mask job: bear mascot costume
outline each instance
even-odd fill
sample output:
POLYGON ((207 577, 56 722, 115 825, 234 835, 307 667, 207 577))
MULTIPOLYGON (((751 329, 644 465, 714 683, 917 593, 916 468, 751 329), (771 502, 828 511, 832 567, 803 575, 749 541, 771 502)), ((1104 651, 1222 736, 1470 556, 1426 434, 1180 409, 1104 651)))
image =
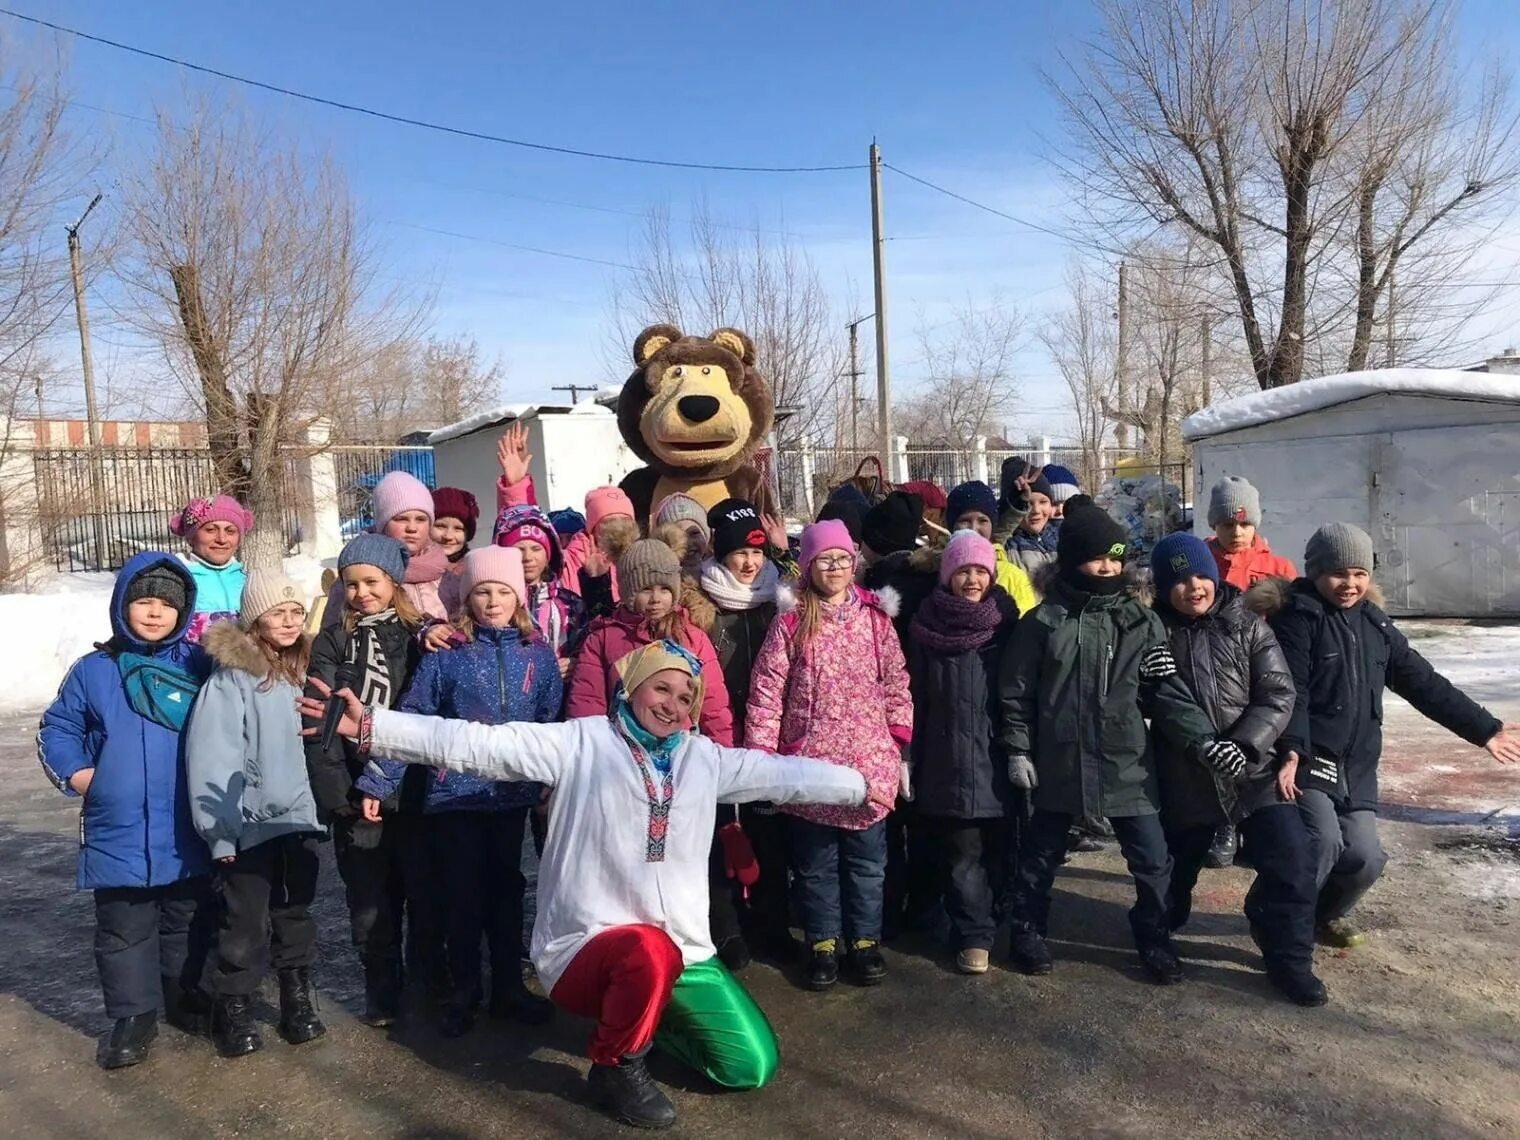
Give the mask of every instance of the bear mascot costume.
POLYGON ((709 509, 727 498, 742 498, 766 512, 775 509, 771 494, 753 460, 773 421, 773 399, 767 382, 755 368, 755 347, 747 335, 733 328, 721 328, 708 337, 688 336, 672 325, 658 323, 640 332, 633 345, 634 370, 621 390, 617 412, 621 435, 634 453, 648 465, 630 472, 619 485, 632 501, 640 524, 647 526, 652 510, 668 495, 681 491, 709 509))

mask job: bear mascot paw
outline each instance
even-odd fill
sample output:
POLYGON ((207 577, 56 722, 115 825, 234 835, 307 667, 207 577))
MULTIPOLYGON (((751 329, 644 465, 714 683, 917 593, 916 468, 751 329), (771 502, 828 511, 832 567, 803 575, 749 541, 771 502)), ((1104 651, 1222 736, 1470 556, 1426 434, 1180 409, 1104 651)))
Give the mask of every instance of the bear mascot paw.
POLYGON ((756 369, 754 344, 746 334, 733 328, 721 328, 708 337, 688 336, 672 325, 658 323, 640 333, 633 344, 634 369, 620 393, 617 410, 620 432, 631 450, 648 465, 628 474, 620 485, 632 501, 640 523, 647 526, 654 508, 667 496, 681 491, 710 509, 726 498, 741 498, 768 512, 775 506, 753 458, 772 426, 774 407, 768 383, 756 369))

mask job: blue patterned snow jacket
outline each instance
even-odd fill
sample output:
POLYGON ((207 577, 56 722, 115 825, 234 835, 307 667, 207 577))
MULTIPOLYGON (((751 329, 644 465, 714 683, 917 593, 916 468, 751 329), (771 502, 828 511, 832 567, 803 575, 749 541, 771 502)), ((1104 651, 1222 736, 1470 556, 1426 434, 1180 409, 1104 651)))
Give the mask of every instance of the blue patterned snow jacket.
MULTIPOLYGON (((562 683, 554 650, 537 634, 526 643, 515 628, 500 629, 476 628, 474 642, 428 654, 423 659, 396 711, 493 724, 521 721, 548 723, 558 718, 562 703, 562 683)), ((460 810, 502 811, 538 803, 542 789, 537 783, 497 781, 453 771, 428 769, 428 788, 423 811, 429 813, 460 810)), ((355 785, 362 793, 384 800, 394 793, 408 766, 402 762, 372 758, 355 785)))

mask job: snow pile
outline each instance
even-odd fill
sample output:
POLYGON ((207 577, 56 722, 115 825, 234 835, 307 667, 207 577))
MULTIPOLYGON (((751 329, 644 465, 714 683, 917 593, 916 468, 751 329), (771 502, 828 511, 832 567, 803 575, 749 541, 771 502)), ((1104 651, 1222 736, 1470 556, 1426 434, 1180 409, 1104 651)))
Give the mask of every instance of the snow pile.
MULTIPOLYGON (((0 712, 40 709, 51 702, 71 664, 110 636, 109 599, 116 575, 109 573, 58 574, 38 593, 0 595, 0 626, 10 634, 6 652, 0 655, 0 712)), ((285 559, 284 572, 303 587, 313 600, 319 592, 324 564, 315 558, 295 557, 285 559)))
POLYGON ((1193 441, 1231 431, 1296 416, 1383 393, 1393 392, 1472 400, 1520 402, 1520 377, 1445 369, 1404 369, 1373 370, 1322 377, 1217 403, 1186 418, 1181 425, 1185 440, 1193 441))
POLYGON ((1129 545, 1132 556, 1147 555, 1159 539, 1183 527, 1183 502, 1180 488, 1159 474, 1153 473, 1121 474, 1108 479, 1094 497, 1095 504, 1105 510, 1129 532, 1129 545))
POLYGON ((515 403, 488 409, 462 420, 435 430, 428 437, 428 444, 433 445, 465 435, 480 429, 509 421, 528 418, 538 410, 539 404, 515 403))

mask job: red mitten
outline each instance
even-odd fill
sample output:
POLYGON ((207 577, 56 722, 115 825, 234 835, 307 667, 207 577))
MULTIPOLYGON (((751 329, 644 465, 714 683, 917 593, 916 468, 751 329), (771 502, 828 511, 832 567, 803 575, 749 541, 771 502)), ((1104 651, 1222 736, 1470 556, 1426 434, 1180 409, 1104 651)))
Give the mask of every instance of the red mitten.
POLYGON ((731 822, 719 828, 719 839, 723 848, 725 868, 729 877, 735 879, 746 889, 758 881, 760 870, 752 845, 739 823, 731 822))

